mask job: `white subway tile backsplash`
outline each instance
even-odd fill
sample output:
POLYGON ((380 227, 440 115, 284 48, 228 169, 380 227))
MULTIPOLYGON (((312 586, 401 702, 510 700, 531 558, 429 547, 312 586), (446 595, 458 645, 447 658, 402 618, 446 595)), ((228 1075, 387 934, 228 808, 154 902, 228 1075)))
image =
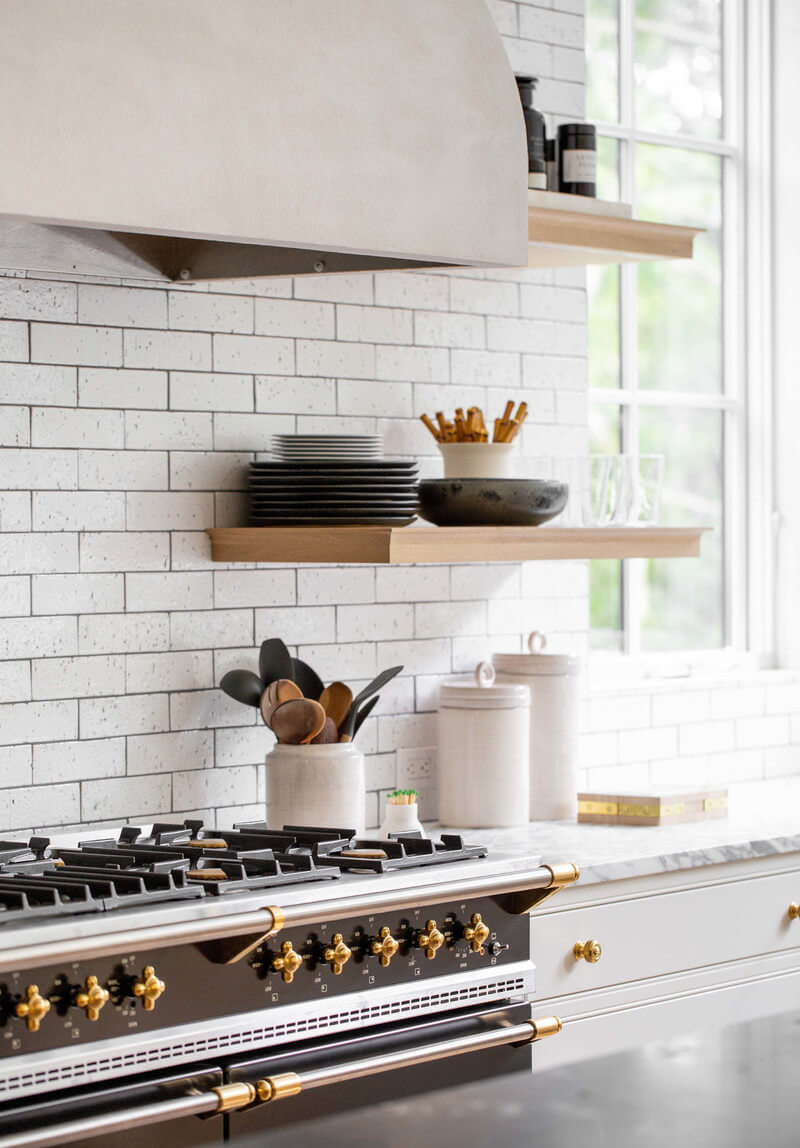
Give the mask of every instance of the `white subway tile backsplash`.
POLYGON ((0 777, 2 778, 4 787, 29 787, 32 780, 32 747, 28 745, 20 745, 0 748, 0 777))
POLYGON ((50 657, 33 660, 32 665, 32 695, 35 700, 107 696, 125 692, 125 661, 121 655, 50 657))
POLYGON ((260 335, 307 338, 333 339, 336 333, 335 308, 329 303, 323 303, 265 298, 255 299, 255 332, 260 335))
POLYGON ((335 380, 324 378, 305 378, 276 375, 257 375, 255 379, 256 397, 256 410, 263 412, 287 413, 293 415, 300 412, 312 411, 317 415, 335 414, 336 410, 336 385, 335 380))
POLYGON ((25 278, 0 278, 0 313, 5 319, 44 320, 74 322, 76 318, 77 302, 77 288, 75 284, 25 278))
POLYGON ((464 348, 481 348, 486 346, 486 321, 482 316, 454 313, 419 311, 414 316, 415 343, 421 346, 464 348))
POLYGON ((167 317, 166 293, 158 290, 116 286, 105 286, 89 283, 79 283, 78 288, 78 322, 82 324, 102 324, 111 326, 155 328, 165 326, 167 317))
POLYGON ((30 701, 32 696, 31 683, 31 664, 28 660, 0 661, 0 699, 5 702, 30 701))
POLYGON ((163 409, 167 407, 167 372, 158 370, 134 370, 122 368, 98 368, 86 367, 78 370, 78 393, 80 405, 86 407, 104 407, 120 409, 130 408, 163 409))
POLYGON ((263 452, 269 449, 272 436, 279 433, 290 433, 294 431, 294 416, 286 414, 244 413, 217 413, 213 415, 214 425, 214 450, 219 451, 234 451, 263 452))
POLYGON ((213 602, 213 576, 211 572, 170 573, 129 573, 126 577, 126 608, 128 612, 170 610, 200 610, 212 608, 213 602))
POLYGON ((113 737, 95 740, 67 741, 40 744, 33 746, 33 779, 35 785, 50 785, 62 782, 76 782, 94 778, 104 778, 119 777, 125 773, 126 750, 124 737, 113 737))
POLYGON ((492 351, 453 349, 450 359, 452 384, 513 388, 520 386, 521 367, 519 355, 515 353, 492 351))
MULTIPOLYGON (((80 537, 80 569, 85 572, 99 571, 165 570, 169 566, 170 536, 166 533, 157 533, 151 530, 138 532, 131 528, 129 508, 128 530, 123 534, 98 531, 84 534, 80 537)), ((77 563, 69 569, 77 569, 77 563)))
MULTIPOLYGON (((77 394, 77 372, 75 367, 8 362, 0 362, 0 403, 12 403, 16 402, 38 406, 47 405, 65 406, 75 403, 77 394)), ((0 285, 5 281, 0 276, 0 285)))
POLYGON ((382 604, 342 605, 337 607, 337 630, 336 637, 341 641, 382 641, 414 637, 414 606, 410 604, 382 604))
POLYGON ((252 411, 254 402, 252 375, 246 374, 171 371, 169 375, 169 405, 173 410, 234 411, 252 411))
POLYGON ((376 377, 380 380, 394 380, 410 382, 448 382, 450 375, 450 362, 447 349, 437 347, 405 347, 404 346, 376 346, 376 377))
POLYGON ((80 792, 78 784, 72 785, 48 785, 4 790, 3 795, 3 824, 9 830, 42 826, 50 824, 57 825, 69 824, 80 820, 80 792))
POLYGON ((124 531, 126 522, 125 501, 126 495, 121 492, 63 492, 35 491, 33 497, 33 531, 124 531))
POLYGON ((8 490, 45 490, 76 489, 78 481, 77 457, 75 452, 58 450, 46 451, 27 449, 0 449, 0 471, 4 488, 8 490))
POLYGON ((277 567, 270 569, 217 571, 214 575, 214 606, 223 609, 242 606, 262 606, 294 605, 296 598, 294 570, 277 567))
POLYGON ((31 611, 31 581, 29 577, 22 575, 15 575, 11 576, 0 576, 0 608, 5 617, 29 615, 31 611))
POLYGON ((450 276, 427 274, 423 272, 387 272, 375 276, 375 303, 380 306, 423 309, 428 310, 447 310, 449 306, 450 276))
POLYGON ((96 780, 81 786, 81 818, 87 822, 115 819, 148 817, 152 820, 171 807, 171 777, 162 775, 151 775, 145 781, 140 777, 124 778, 114 778, 108 781, 96 780))
POLYGON ((26 407, 19 407, 5 406, 0 411, 0 446, 18 447, 30 445, 30 410, 26 407))
POLYGON ((0 359, 10 362, 26 362, 30 359, 29 348, 28 324, 20 321, 0 320, 0 359))
POLYGON ((100 699, 88 698, 79 700, 81 736, 85 738, 101 738, 160 731, 168 727, 169 697, 164 693, 121 696, 100 699))
POLYGON ((282 373, 291 374, 294 366, 294 345, 291 339, 269 337, 258 335, 216 334, 213 337, 213 369, 218 372, 251 373, 282 373))
POLYGON ((138 654, 128 654, 125 660, 125 688, 128 693, 144 693, 165 690, 205 689, 213 687, 213 662, 211 651, 189 651, 181 652, 138 654))
MULTIPOLYGON (((107 326, 74 326, 33 322, 31 326, 31 350, 30 357, 32 362, 79 365, 84 366, 118 366, 122 364, 122 332, 119 328, 107 326)), ((2 355, 3 359, 15 356, 2 355)))
POLYGON ((0 619, 0 659, 62 656, 77 653, 77 623, 74 617, 13 617, 0 619))
POLYGON ((123 611, 125 592, 123 574, 83 574, 34 575, 32 579, 32 613, 48 615, 123 611))
POLYGON ((169 648, 170 640, 169 615, 162 613, 144 613, 140 614, 87 615, 80 618, 78 624, 78 644, 81 655, 92 654, 165 650, 169 648))
POLYGON ((124 413, 119 411, 72 408, 43 407, 32 410, 31 435, 32 445, 36 447, 78 447, 121 448, 124 444, 124 413))
POLYGON ((125 420, 125 447, 135 449, 194 450, 209 450, 212 446, 212 415, 207 412, 174 412, 128 411, 125 420))
POLYGON ((213 522, 213 495, 206 493, 185 493, 181 492, 159 493, 133 493, 126 494, 127 520, 127 530, 140 531, 152 530, 165 531, 177 529, 205 529, 213 522))
MULTIPOLYGON (((298 339, 296 346, 296 365, 299 375, 312 376, 362 378, 370 379, 375 376, 376 348, 372 345, 357 342, 341 343, 333 341, 298 339)), ((257 368, 259 373, 271 372, 279 368, 264 367, 257 368)))
POLYGON ((80 450, 78 457, 78 481, 81 489, 102 490, 163 490, 168 484, 168 454, 150 450, 80 450))
POLYGON ((399 418, 410 417, 413 413, 411 391, 407 384, 385 382, 377 383, 373 380, 352 380, 340 379, 337 385, 338 403, 339 413, 343 415, 375 415, 384 418, 399 418))
POLYGON ((204 769, 214 766, 214 731, 193 730, 183 732, 152 734, 131 736, 127 738, 127 774, 134 775, 161 773, 168 774, 178 770, 204 769))
POLYGON ((57 571, 74 571, 78 569, 78 536, 74 534, 38 534, 9 532, 4 534, 0 548, 0 574, 20 574, 24 575, 41 572, 45 573, 57 571))
POLYGON ((132 368, 144 368, 209 371, 212 363, 211 334, 141 329, 124 331, 124 366, 132 368))
POLYGON ((212 611, 191 611, 175 613, 170 616, 170 644, 172 649, 214 649, 230 647, 248 646, 253 644, 253 609, 236 610, 216 608, 212 611))
POLYGON ((298 277, 294 281, 294 297, 298 299, 321 300, 333 302, 356 303, 369 303, 374 301, 373 275, 364 273, 320 275, 298 277))
MULTIPOLYGON (((295 645, 306 642, 334 642, 337 636, 336 627, 336 611, 334 606, 307 607, 298 611, 295 606, 258 608, 255 612, 255 631, 258 638, 283 635, 288 644, 295 645)), ((348 639, 358 638, 359 634, 347 634, 348 639)))
MULTIPOLYGON (((170 694, 170 727, 174 730, 204 729, 228 726, 242 726, 256 723, 256 710, 251 707, 245 706, 231 698, 218 689, 208 689, 170 694)), ((163 724, 157 728, 167 728, 163 724)))
POLYGON ((76 738, 78 731, 78 703, 74 701, 62 700, 58 701, 36 701, 6 704, 0 704, 0 745, 21 744, 53 739, 65 739, 76 738))
POLYGON ((247 296, 181 291, 171 291, 169 295, 169 325, 171 329, 228 333, 252 333, 254 318, 253 299, 247 296))
POLYGON ((173 799, 175 807, 179 809, 200 805, 236 805, 249 802, 255 802, 257 795, 257 771, 255 766, 241 766, 206 770, 179 771, 173 774, 173 799))
POLYGON ((297 606, 320 605, 327 604, 336 605, 354 602, 367 603, 374 601, 376 576, 382 571, 370 567, 329 567, 316 568, 300 566, 297 571, 297 606))

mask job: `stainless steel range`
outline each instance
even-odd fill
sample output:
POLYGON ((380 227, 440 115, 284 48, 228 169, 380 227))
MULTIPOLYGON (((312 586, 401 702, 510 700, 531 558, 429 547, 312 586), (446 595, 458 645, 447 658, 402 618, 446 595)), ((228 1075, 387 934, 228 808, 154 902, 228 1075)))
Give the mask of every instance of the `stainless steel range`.
POLYGON ((532 1042, 560 1031, 558 1018, 531 1016, 534 975, 528 914, 538 903, 578 877, 577 867, 506 858, 447 834, 435 841, 409 835, 387 841, 361 840, 347 829, 288 827, 278 833, 257 822, 219 831, 189 820, 182 824, 154 824, 147 832, 128 825, 117 836, 87 840, 72 849, 39 837, 26 842, 0 842, 0 1148, 70 1143, 139 1145, 145 1127, 150 1147, 216 1144, 323 1112, 516 1070, 530 1064, 532 1042))

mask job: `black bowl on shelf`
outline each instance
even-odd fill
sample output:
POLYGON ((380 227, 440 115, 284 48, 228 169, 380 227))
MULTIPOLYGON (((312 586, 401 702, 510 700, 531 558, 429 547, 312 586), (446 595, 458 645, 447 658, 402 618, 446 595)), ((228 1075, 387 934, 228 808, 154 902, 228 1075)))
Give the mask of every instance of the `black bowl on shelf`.
POLYGON ((556 481, 534 479, 451 478, 422 480, 419 485, 419 516, 437 526, 537 526, 556 518, 566 506, 569 490, 568 484, 556 481))

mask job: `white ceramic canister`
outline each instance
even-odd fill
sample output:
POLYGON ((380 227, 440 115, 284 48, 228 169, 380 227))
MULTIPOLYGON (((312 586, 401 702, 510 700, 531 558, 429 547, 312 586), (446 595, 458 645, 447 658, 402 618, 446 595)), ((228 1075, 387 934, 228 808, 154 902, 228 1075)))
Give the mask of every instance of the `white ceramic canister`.
POLYGON ((517 443, 442 443, 437 445, 442 457, 445 478, 510 478, 515 476, 515 459, 517 448, 517 443))
POLYGON ((572 819, 576 818, 579 718, 579 689, 580 659, 569 655, 545 653, 546 637, 535 631, 528 638, 528 654, 494 654, 493 661, 498 683, 528 685, 530 690, 530 820, 551 820, 572 819))
POLYGON ((443 825, 468 828, 513 826, 527 823, 529 802, 528 742, 529 738, 529 689, 524 685, 495 682, 495 675, 490 663, 480 663, 473 678, 453 678, 440 686, 438 725, 439 735, 439 819, 443 825))
POLYGON ((268 821, 271 828, 278 829, 285 825, 330 826, 355 829, 359 835, 365 834, 365 784, 364 757, 353 742, 316 745, 277 744, 266 757, 266 794, 268 821))

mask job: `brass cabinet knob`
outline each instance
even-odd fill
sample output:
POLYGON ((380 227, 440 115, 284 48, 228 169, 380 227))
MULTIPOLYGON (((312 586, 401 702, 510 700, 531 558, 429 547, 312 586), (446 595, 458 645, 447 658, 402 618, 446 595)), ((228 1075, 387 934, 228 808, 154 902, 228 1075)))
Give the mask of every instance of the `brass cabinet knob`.
POLYGON ((332 945, 325 948, 323 955, 326 962, 330 965, 332 970, 335 975, 339 975, 352 954, 350 948, 345 944, 341 933, 335 933, 332 939, 332 945))
POLYGON ((391 929, 387 926, 382 926, 379 932, 379 936, 372 940, 370 947, 371 953, 380 957, 380 964, 384 967, 389 966, 391 959, 397 952, 399 948, 399 943, 391 934, 391 929))
POLYGON ((17 1017, 25 1020, 28 1030, 32 1032, 38 1031, 41 1022, 50 1010, 51 1005, 49 1000, 41 996, 37 985, 32 984, 26 987, 25 1000, 17 1003, 15 1010, 17 1017))
POLYGON ((426 922, 425 930, 419 933, 417 939, 417 946, 425 951, 425 954, 428 959, 434 959, 438 950, 443 944, 445 939, 443 934, 438 929, 435 920, 431 919, 426 922))
POLYGON ((597 963, 600 959, 602 952, 601 946, 597 940, 588 940, 584 942, 576 942, 573 948, 573 954, 576 961, 582 959, 586 960, 589 963, 597 963))
POLYGON ((791 919, 800 919, 800 903, 794 902, 790 904, 788 911, 789 917, 791 919))
POLYGON ((289 983, 293 982, 294 974, 303 966, 303 957, 294 950, 290 940, 285 940, 281 947, 281 954, 272 959, 271 965, 272 971, 280 971, 284 982, 289 983))
POLYGON ((74 1002, 77 1007, 84 1010, 89 1021, 94 1022, 98 1020, 99 1013, 109 1000, 109 992, 100 985, 96 976, 90 975, 86 978, 84 987, 76 992, 74 1002))
POLYGON ((166 989, 165 983, 156 976, 153 966, 146 966, 143 970, 142 976, 134 981, 133 988, 133 996, 142 999, 144 1009, 150 1011, 154 1009, 156 1002, 166 989))
POLYGON ((464 939, 469 942, 473 952, 477 953, 482 950, 483 945, 490 935, 490 930, 483 921, 480 913, 474 913, 471 919, 470 925, 466 926, 463 931, 464 939))

